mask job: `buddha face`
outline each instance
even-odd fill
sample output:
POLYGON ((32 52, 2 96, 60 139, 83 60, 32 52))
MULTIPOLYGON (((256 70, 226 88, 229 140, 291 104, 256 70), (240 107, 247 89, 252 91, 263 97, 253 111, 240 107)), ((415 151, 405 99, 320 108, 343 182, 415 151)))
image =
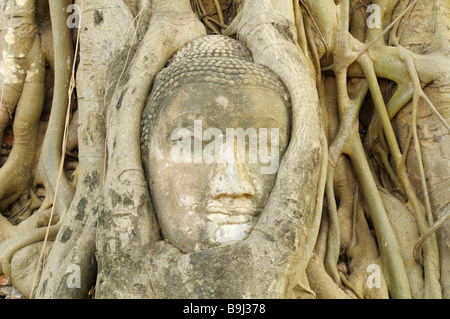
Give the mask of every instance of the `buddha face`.
POLYGON ((251 232, 267 201, 276 179, 279 162, 289 143, 290 124, 287 99, 272 91, 252 86, 228 89, 212 83, 195 83, 186 86, 166 99, 156 117, 155 125, 150 136, 148 151, 149 164, 147 170, 151 193, 163 237, 182 251, 187 253, 206 249, 231 242, 245 239, 251 232))

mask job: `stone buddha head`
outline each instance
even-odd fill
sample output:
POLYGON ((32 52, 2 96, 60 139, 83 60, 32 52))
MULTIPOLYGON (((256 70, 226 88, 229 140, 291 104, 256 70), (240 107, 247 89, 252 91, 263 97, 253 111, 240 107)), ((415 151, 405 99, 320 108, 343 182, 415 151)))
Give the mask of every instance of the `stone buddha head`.
POLYGON ((250 234, 269 197, 275 183, 280 160, 288 146, 290 137, 290 105, 287 91, 276 75, 266 68, 253 62, 249 51, 239 41, 223 36, 207 36, 189 43, 176 54, 168 66, 157 75, 142 118, 142 149, 143 163, 158 221, 164 238, 185 253, 202 250, 244 239, 250 234))

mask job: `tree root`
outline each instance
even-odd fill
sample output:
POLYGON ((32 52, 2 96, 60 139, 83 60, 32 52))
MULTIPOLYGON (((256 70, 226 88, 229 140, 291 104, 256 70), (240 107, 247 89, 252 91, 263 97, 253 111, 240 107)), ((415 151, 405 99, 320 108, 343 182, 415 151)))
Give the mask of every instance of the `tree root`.
POLYGON ((113 296, 118 289, 132 295, 134 290, 133 285, 138 284, 134 278, 128 278, 126 282, 128 287, 124 287, 122 282, 120 288, 115 287, 118 283, 112 274, 118 272, 115 276, 122 276, 122 270, 119 260, 126 261, 121 257, 117 260, 114 255, 128 251, 141 251, 145 243, 159 238, 159 230, 153 213, 141 162, 140 147, 140 115, 144 107, 146 97, 149 91, 154 77, 164 66, 169 58, 186 43, 197 37, 207 35, 204 27, 197 19, 193 13, 187 0, 181 1, 153 1, 152 7, 153 17, 139 49, 134 56, 126 71, 129 76, 120 78, 115 87, 108 111, 107 128, 108 169, 106 173, 104 194, 106 199, 104 212, 108 215, 102 217, 103 223, 99 224, 97 236, 98 259, 99 267, 98 280, 103 283, 97 286, 96 294, 103 297, 113 296), (115 226, 123 223, 134 226, 120 230, 122 238, 129 238, 126 242, 127 247, 121 247, 124 243, 115 238, 115 245, 111 246, 111 239, 105 229, 109 228, 114 233, 115 226), (110 195, 112 192, 123 199, 128 198, 134 205, 129 206, 114 202, 110 195), (108 276, 104 275, 104 264, 116 264, 108 276), (121 101, 127 101, 127 108, 121 106, 121 101), (138 220, 133 216, 139 216, 138 220))
POLYGON ((416 243, 413 250, 414 258, 418 263, 422 264, 424 263, 423 258, 421 254, 421 250, 423 245, 426 240, 430 238, 430 236, 434 233, 445 223, 450 219, 450 214, 448 210, 446 213, 441 216, 439 220, 434 223, 427 231, 423 233, 416 243))
POLYGON ((308 278, 312 289, 315 292, 318 299, 349 299, 352 297, 345 292, 342 288, 340 288, 324 269, 323 263, 322 263, 316 259, 318 258, 314 255, 310 260, 306 270, 308 274, 308 278))
MULTIPOLYGON (((347 69, 350 64, 357 60, 362 68, 371 90, 372 96, 374 99, 378 115, 381 120, 382 125, 387 144, 393 154, 398 177, 403 189, 413 205, 416 212, 416 216, 419 220, 419 224, 422 224, 421 229, 426 223, 421 216, 422 208, 413 189, 406 172, 406 169, 400 165, 402 157, 390 124, 390 119, 380 92, 375 73, 374 64, 366 55, 367 50, 375 51, 378 46, 374 44, 384 42, 381 38, 391 26, 398 22, 401 17, 401 15, 382 32, 367 33, 368 45, 360 46, 354 42, 353 49, 357 48, 355 55, 349 47, 350 40, 339 42, 334 53, 340 58, 334 61, 332 66, 328 68, 334 70, 339 83, 345 83, 346 76, 342 76, 343 69, 347 69), (341 59, 346 55, 348 59, 341 59), (345 79, 339 80, 341 78, 345 79)), ((436 276, 432 266, 437 257, 436 251, 433 247, 433 252, 429 260, 427 275, 428 279, 427 286, 428 295, 433 295, 439 291, 437 282, 435 281, 436 276)), ((346 1, 342 1, 339 6, 341 16, 341 29, 342 39, 348 39, 347 27, 348 23, 347 6, 346 1)), ((403 276, 394 276, 390 278, 401 278, 403 282, 407 284, 407 277, 403 276)), ((390 169, 390 174, 393 178, 394 182, 398 184, 394 171, 390 169)), ((338 85, 338 93, 346 89, 346 83, 340 87, 338 85)), ((385 156, 383 156, 387 169, 391 168, 385 156)), ((400 68, 407 72, 405 62, 400 68)), ((347 101, 339 101, 338 105, 345 105, 347 101)), ((396 241, 395 236, 389 235, 392 240, 396 241)), ((345 139, 338 139, 341 143, 345 143, 345 139)), ((392 7, 384 9, 388 11, 392 11, 392 7)), ((400 99, 403 103, 407 102, 407 99, 400 99)), ((365 157, 359 157, 361 161, 365 161, 365 157)), ((395 255, 398 249, 393 250, 395 255)), ((399 93, 398 97, 404 96, 399 93)), ((384 250, 380 247, 382 254, 384 250)), ((391 254, 391 258, 396 258, 391 254)), ((363 183, 367 184, 366 179, 363 183)), ((345 117, 349 118, 347 113, 345 117)), ((390 223, 387 221, 386 226, 390 223)), ((404 270, 400 271, 404 274, 404 270)), ((416 91, 419 88, 415 87, 416 91)), ((358 166, 358 163, 353 164, 358 166)), ((355 152, 348 152, 350 154, 355 152)), ((381 206, 380 209, 384 210, 381 206)))
POLYGON ((15 234, 14 226, 4 217, 0 214, 0 244, 7 240, 8 239, 14 236, 15 234))
POLYGON ((347 256, 350 260, 349 265, 349 275, 347 279, 352 285, 359 296, 368 299, 389 299, 387 283, 384 277, 384 272, 382 266, 382 262, 375 239, 371 233, 366 219, 364 215, 362 207, 358 203, 357 195, 355 197, 354 210, 353 229, 352 240, 347 251, 347 256), (370 282, 370 278, 371 272, 375 269, 380 269, 380 277, 376 283, 370 282))
POLYGON ((314 254, 309 261, 306 271, 311 288, 315 292, 318 299, 343 299, 356 298, 352 294, 348 292, 342 287, 337 285, 324 268, 324 262, 326 251, 328 232, 328 218, 327 214, 323 214, 319 233, 314 250, 314 254))
MULTIPOLYGON (((368 57, 363 55, 360 62, 363 69, 369 82, 377 111, 382 124, 384 133, 395 162, 399 178, 402 183, 409 200, 413 207, 421 232, 425 231, 428 226, 421 204, 414 190, 405 167, 400 165, 402 158, 402 154, 400 149, 390 122, 389 116, 384 105, 384 102, 380 92, 372 62, 368 57)), ((429 241, 426 248, 427 262, 425 269, 426 283, 425 296, 441 298, 439 279, 439 272, 438 268, 439 258, 437 248, 437 241, 429 241)))
MULTIPOLYGON (((40 228, 38 229, 34 229, 25 233, 21 233, 11 238, 4 242, 0 246, 0 273, 6 276, 6 278, 10 279, 11 271, 11 259, 15 252, 24 247, 38 242, 43 241, 46 236, 47 228, 40 228)), ((49 235, 48 239, 52 241, 56 238, 56 236, 60 228, 60 225, 54 225, 49 228, 49 235)))
POLYGON ((0 111, 0 141, 2 141, 5 128, 12 119, 18 101, 21 95, 25 82, 27 71, 32 64, 28 59, 28 55, 34 43, 37 30, 34 17, 35 1, 31 0, 27 0, 19 4, 14 1, 5 1, 2 5, 2 13, 4 25, 2 27, 0 47, 4 48, 2 56, 2 66, 0 82, 1 88, 0 111))
POLYGON ((44 61, 40 53, 40 38, 35 36, 35 40, 29 56, 31 66, 27 74, 23 90, 18 105, 13 128, 15 138, 13 147, 7 162, 0 170, 0 211, 6 208, 15 201, 26 191, 27 191, 32 180, 32 174, 35 162, 35 158, 39 121, 44 101, 44 61))
POLYGON ((96 222, 102 209, 104 183, 105 175, 105 147, 106 127, 105 120, 106 106, 103 97, 108 82, 104 76, 108 67, 126 46, 127 29, 117 24, 118 20, 132 23, 132 17, 122 1, 114 2, 103 0, 86 2, 82 10, 84 27, 81 31, 80 44, 80 63, 78 67, 77 88, 78 99, 79 125, 78 132, 79 146, 78 186, 72 203, 63 221, 63 227, 70 230, 71 237, 63 241, 57 239, 48 258, 48 265, 44 270, 40 279, 40 283, 36 290, 36 298, 84 298, 95 283, 96 272, 95 267, 95 244, 96 222), (80 289, 69 289, 63 284, 65 273, 60 270, 65 269, 71 264, 76 264, 80 267, 82 279, 80 289), (101 25, 95 26, 96 7, 101 7, 104 18, 101 25), (99 29, 103 30, 108 36, 99 41, 96 36, 99 29), (109 59, 105 63, 104 52, 107 47, 109 59), (92 68, 99 70, 94 77, 90 75, 92 68))
POLYGON ((419 231, 415 219, 414 214, 408 210, 405 204, 391 195, 386 190, 380 189, 380 194, 384 205, 388 214, 388 216, 399 242, 400 249, 408 276, 411 289, 412 297, 415 299, 423 299, 424 295, 424 273, 421 265, 414 261, 413 254, 413 248, 419 236, 419 231))
POLYGON ((11 210, 11 215, 7 218, 15 225, 19 224, 31 216, 33 212, 41 206, 42 202, 35 194, 33 190, 29 190, 21 196, 20 200, 13 206, 11 210))
POLYGON ((57 191, 59 194, 53 203, 57 212, 63 216, 67 211, 73 198, 74 193, 74 189, 72 185, 65 175, 59 176, 59 169, 61 161, 63 160, 61 148, 65 129, 66 116, 68 112, 69 102, 69 89, 72 72, 73 56, 72 34, 71 29, 67 27, 66 22, 68 16, 66 9, 71 2, 72 1, 66 0, 61 1, 49 1, 53 28, 52 32, 53 36, 54 65, 55 71, 55 82, 52 109, 47 130, 42 147, 38 168, 39 172, 39 179, 35 182, 44 184, 49 194, 54 196, 57 191), (56 189, 59 183, 59 187, 56 191, 56 189))
POLYGON ((39 260, 40 256, 40 252, 45 249, 44 257, 48 254, 52 247, 52 242, 48 242, 46 246, 46 250, 44 247, 44 242, 40 241, 33 244, 28 245, 14 253, 13 257, 11 259, 11 282, 16 290, 17 289, 25 298, 30 298, 30 292, 31 290, 35 272, 38 267, 39 260))

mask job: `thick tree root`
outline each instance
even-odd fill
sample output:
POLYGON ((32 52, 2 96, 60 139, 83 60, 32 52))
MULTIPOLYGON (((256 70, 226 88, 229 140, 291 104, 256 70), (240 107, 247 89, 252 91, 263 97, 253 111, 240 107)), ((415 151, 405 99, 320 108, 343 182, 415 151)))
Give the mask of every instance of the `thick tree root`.
POLYGON ((140 146, 140 117, 154 77, 164 66, 169 58, 186 43, 197 37, 206 35, 206 31, 193 13, 187 0, 181 1, 153 1, 152 6, 153 17, 142 43, 126 70, 126 76, 120 76, 113 94, 108 113, 107 149, 109 154, 104 193, 106 201, 101 223, 98 228, 97 237, 98 263, 99 269, 96 294, 104 298, 115 296, 120 290, 123 297, 142 296, 142 292, 136 291, 136 287, 143 284, 139 272, 123 281, 118 279, 125 275, 122 266, 130 267, 129 263, 142 262, 135 259, 137 256, 127 254, 127 258, 123 258, 123 252, 141 251, 148 241, 156 240, 160 235, 152 208, 141 163, 140 146), (115 227, 126 224, 131 227, 119 230, 115 227), (121 233, 120 238, 128 240, 122 242, 115 234, 121 233), (122 198, 123 202, 117 203, 114 198, 122 198), (111 271, 107 271, 108 265, 114 265, 111 271), (127 101, 127 107, 123 106, 121 101, 127 101), (128 202, 133 205, 123 205, 128 202), (126 243, 126 247, 121 247, 126 243), (124 287, 123 282, 127 283, 124 287))
POLYGON ((68 17, 67 8, 71 1, 67 0, 60 1, 50 1, 51 21, 54 27, 52 31, 53 39, 54 65, 55 81, 52 109, 47 130, 42 147, 41 154, 39 161, 39 175, 38 183, 42 183, 53 197, 58 193, 58 198, 51 198, 58 214, 64 215, 67 211, 73 198, 75 190, 64 174, 60 175, 59 169, 62 158, 62 148, 67 113, 69 112, 69 86, 72 73, 73 57, 72 33, 71 29, 67 27, 66 22, 68 17), (56 189, 59 184, 58 191, 56 189))
POLYGON ((2 211, 19 198, 24 192, 28 190, 32 181, 32 175, 35 162, 35 158, 39 121, 44 101, 44 61, 41 55, 39 37, 35 37, 34 43, 30 53, 30 64, 32 65, 28 71, 22 93, 17 108, 13 129, 15 139, 13 147, 7 162, 0 170, 0 211, 2 211))
POLYGON ((20 4, 13 0, 3 1, 1 10, 3 24, 1 27, 0 46, 2 48, 2 66, 0 76, 1 99, 0 102, 0 142, 2 141, 5 128, 11 121, 19 99, 23 89, 28 70, 32 63, 28 58, 29 52, 33 45, 37 31, 34 15, 35 7, 35 1, 31 0, 22 1, 20 4))
MULTIPOLYGON (((0 245, 0 273, 6 276, 6 278, 10 278, 11 272, 11 259, 15 252, 24 247, 38 242, 43 241, 46 236, 47 228, 40 228, 38 229, 34 229, 30 231, 19 234, 16 236, 11 238, 0 245)), ((59 224, 49 227, 49 234, 48 239, 53 242, 60 228, 59 224)))
POLYGON ((86 2, 82 8, 83 24, 86 27, 81 30, 80 45, 80 64, 78 68, 77 86, 79 123, 78 132, 79 147, 78 186, 72 203, 64 219, 62 227, 70 233, 70 238, 57 239, 48 258, 48 265, 44 270, 36 291, 36 298, 84 298, 95 283, 96 276, 95 245, 96 222, 102 209, 102 201, 105 173, 106 106, 104 102, 104 93, 106 89, 107 80, 104 76, 108 69, 108 65, 114 61, 127 46, 126 40, 128 32, 137 30, 132 26, 133 18, 122 1, 97 0, 86 2), (63 280, 66 274, 60 270, 65 268, 74 263, 80 267, 82 279, 80 289, 68 289, 63 280), (108 35, 100 41, 97 37, 99 30, 108 35), (98 15, 102 15, 103 19, 100 25, 96 23, 98 15), (93 68, 100 70, 93 77, 91 73, 93 68), (123 21, 125 25, 118 25, 116 21, 123 21), (105 51, 109 52, 105 61, 105 51), (98 11, 99 6, 103 9, 98 11))

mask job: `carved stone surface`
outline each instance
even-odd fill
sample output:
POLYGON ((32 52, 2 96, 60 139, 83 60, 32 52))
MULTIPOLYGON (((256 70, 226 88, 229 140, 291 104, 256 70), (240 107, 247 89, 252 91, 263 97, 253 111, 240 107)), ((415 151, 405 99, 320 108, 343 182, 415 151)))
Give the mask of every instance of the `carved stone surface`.
POLYGON ((156 79, 146 107, 143 113, 142 130, 142 146, 143 162, 162 235, 176 247, 187 253, 206 249, 246 238, 252 231, 275 183, 279 162, 289 143, 290 126, 289 99, 286 89, 276 75, 266 68, 253 62, 249 51, 238 41, 222 36, 209 36, 192 41, 177 53, 167 68, 160 72, 156 79), (179 160, 174 159, 174 149, 181 144, 184 152, 179 160), (238 151, 239 145, 245 147, 243 158, 238 151), (243 133, 242 144, 239 144, 239 133, 243 133), (227 144, 232 134, 233 144, 227 144), (217 155, 223 154, 219 162, 217 155))

